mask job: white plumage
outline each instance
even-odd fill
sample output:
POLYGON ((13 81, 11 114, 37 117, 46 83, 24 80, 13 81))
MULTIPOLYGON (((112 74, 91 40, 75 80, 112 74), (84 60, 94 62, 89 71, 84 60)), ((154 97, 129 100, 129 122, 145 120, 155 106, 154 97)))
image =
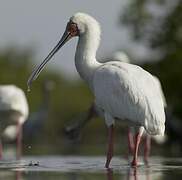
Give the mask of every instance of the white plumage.
POLYGON ((137 66, 129 64, 117 62, 108 62, 97 70, 94 75, 93 82, 94 92, 96 99, 96 105, 101 108, 106 112, 105 118, 106 122, 109 126, 114 123, 115 118, 122 120, 126 119, 138 126, 144 126, 147 132, 152 135, 156 135, 158 134, 163 135, 164 133, 165 125, 164 127, 165 117, 163 107, 163 102, 160 96, 160 93, 154 79, 152 75, 145 71, 141 68, 137 66))
MULTIPOLYGON (((129 64, 130 63, 130 59, 129 58, 125 53, 121 51, 118 51, 114 53, 113 57, 114 61, 124 62, 129 64)), ((162 97, 163 105, 166 109, 167 105, 167 104, 162 88, 162 86, 159 79, 156 76, 152 75, 156 85, 155 85, 158 89, 158 91, 161 97, 160 96, 160 100, 162 97)), ((150 89, 151 92, 152 90, 153 92, 153 87, 150 88, 150 87, 148 87, 148 82, 146 79, 144 83, 143 81, 143 88, 141 89, 146 89, 147 92, 149 89, 150 89)), ((136 76, 136 78, 138 77, 140 76, 136 76)))
POLYGON ((138 66, 116 61, 112 62, 101 63, 96 60, 96 54, 100 41, 100 27, 97 21, 92 17, 83 13, 77 13, 71 17, 64 34, 62 38, 41 64, 33 72, 28 81, 28 86, 35 80, 45 65, 60 48, 72 37, 79 36, 75 57, 75 62, 76 68, 81 77, 87 82, 95 97, 95 105, 103 112, 106 123, 109 127, 109 145, 106 164, 106 167, 109 167, 113 152, 113 126, 115 119, 122 121, 126 119, 138 128, 138 132, 136 141, 134 158, 132 164, 134 167, 137 163, 137 157, 138 147, 143 130, 144 127, 148 133, 154 135, 158 134, 163 135, 165 128, 165 121, 164 106, 158 85, 152 75, 138 66))
POLYGON ((126 56, 128 55, 121 51, 117 51, 113 54, 112 59, 112 60, 117 61, 125 62, 126 63, 130 63, 130 60, 128 56, 126 56))
POLYGON ((28 105, 26 97, 23 91, 18 87, 14 85, 0 85, 0 111, 15 111, 19 112, 22 116, 21 120, 19 121, 22 123, 27 119, 28 115, 28 105))
MULTIPOLYGON (((17 142, 21 140, 21 132, 18 131, 22 131, 22 125, 27 119, 29 111, 26 97, 24 93, 21 89, 14 85, 0 85, 0 135, 5 138, 11 140, 18 138, 17 136, 20 135, 20 138, 17 142)), ((17 147, 20 148, 22 147, 17 147)))
MULTIPOLYGON (((112 59, 115 61, 118 61, 127 63, 131 63, 130 61, 130 57, 129 59, 128 55, 121 51, 116 51, 113 55, 112 59)), ((159 79, 157 79, 159 78, 153 75, 154 78, 158 86, 161 96, 163 100, 164 107, 165 107, 166 109, 167 105, 166 99, 163 92, 162 86, 159 79)))

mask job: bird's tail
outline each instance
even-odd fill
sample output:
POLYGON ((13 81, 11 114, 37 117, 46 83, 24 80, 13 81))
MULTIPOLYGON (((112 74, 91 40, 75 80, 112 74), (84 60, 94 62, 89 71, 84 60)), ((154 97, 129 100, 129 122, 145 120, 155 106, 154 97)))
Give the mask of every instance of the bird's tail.
POLYGON ((157 120, 156 116, 155 118, 151 118, 151 121, 147 120, 145 122, 145 128, 147 132, 151 135, 157 135, 164 136, 165 132, 165 115, 163 119, 162 117, 162 120, 157 120))

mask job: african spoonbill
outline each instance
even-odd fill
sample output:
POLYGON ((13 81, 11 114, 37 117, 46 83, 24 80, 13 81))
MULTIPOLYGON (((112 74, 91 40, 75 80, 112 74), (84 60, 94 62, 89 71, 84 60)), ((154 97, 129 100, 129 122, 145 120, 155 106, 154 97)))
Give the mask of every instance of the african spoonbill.
POLYGON ((35 80, 48 62, 59 49, 69 40, 73 37, 78 36, 78 42, 75 57, 75 62, 76 68, 82 79, 85 80, 93 93, 95 97, 95 105, 102 114, 108 127, 108 134, 109 139, 107 157, 105 167, 108 168, 113 155, 113 140, 114 124, 115 120, 126 121, 129 126, 134 126, 136 130, 135 145, 135 150, 133 157, 132 166, 137 166, 137 158, 138 150, 142 134, 143 134, 144 128, 149 135, 164 135, 165 127, 165 120, 164 105, 158 85, 152 75, 140 67, 135 65, 114 61, 116 62, 112 62, 101 63, 96 60, 96 52, 98 48, 100 40, 100 25, 94 18, 87 14, 83 13, 76 13, 70 18, 65 31, 61 39, 55 47, 44 60, 32 73, 27 83, 29 89, 33 80, 35 80))

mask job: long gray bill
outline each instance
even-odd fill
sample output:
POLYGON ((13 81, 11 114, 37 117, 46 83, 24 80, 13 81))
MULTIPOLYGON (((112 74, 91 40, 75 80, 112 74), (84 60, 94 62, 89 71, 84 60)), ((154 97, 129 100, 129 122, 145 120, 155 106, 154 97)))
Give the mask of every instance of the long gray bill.
POLYGON ((48 62, 61 47, 71 38, 71 34, 69 32, 68 34, 66 30, 65 33, 63 35, 61 39, 53 49, 43 61, 40 65, 36 66, 29 78, 27 82, 28 90, 29 92, 30 90, 30 88, 33 81, 36 80, 39 75, 45 66, 48 62))

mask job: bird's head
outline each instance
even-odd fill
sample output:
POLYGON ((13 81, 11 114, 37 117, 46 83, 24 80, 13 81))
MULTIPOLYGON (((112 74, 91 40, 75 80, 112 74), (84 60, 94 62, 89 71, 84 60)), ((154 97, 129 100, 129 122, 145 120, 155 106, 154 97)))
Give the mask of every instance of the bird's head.
POLYGON ((94 32, 98 34, 98 37, 100 37, 100 27, 97 21, 92 17, 84 13, 76 13, 76 14, 72 16, 67 24, 65 31, 61 39, 53 49, 43 61, 40 65, 35 68, 29 78, 27 83, 28 89, 29 90, 32 83, 38 76, 48 62, 61 47, 68 41, 73 37, 80 36, 82 36, 86 31, 90 31, 94 32))

